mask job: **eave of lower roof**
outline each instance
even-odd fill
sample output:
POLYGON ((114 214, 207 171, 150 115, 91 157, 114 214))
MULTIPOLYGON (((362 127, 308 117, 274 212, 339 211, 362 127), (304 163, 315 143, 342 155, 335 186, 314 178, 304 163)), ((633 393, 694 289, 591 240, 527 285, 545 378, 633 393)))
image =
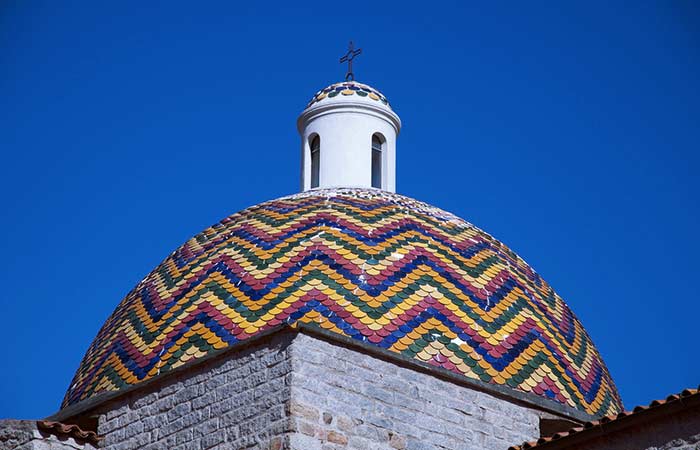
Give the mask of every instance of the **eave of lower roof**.
POLYGON ((509 447, 509 450, 528 450, 533 448, 547 450, 562 449, 569 448, 574 445, 579 445, 595 438, 618 432, 630 427, 637 426, 650 422, 658 418, 693 408, 700 408, 700 386, 696 389, 686 389, 679 393, 671 395, 662 400, 655 400, 646 406, 637 406, 631 411, 627 411, 614 415, 606 416, 594 421, 588 421, 581 425, 564 432, 556 433, 552 436, 542 437, 535 441, 529 441, 517 446, 509 447))

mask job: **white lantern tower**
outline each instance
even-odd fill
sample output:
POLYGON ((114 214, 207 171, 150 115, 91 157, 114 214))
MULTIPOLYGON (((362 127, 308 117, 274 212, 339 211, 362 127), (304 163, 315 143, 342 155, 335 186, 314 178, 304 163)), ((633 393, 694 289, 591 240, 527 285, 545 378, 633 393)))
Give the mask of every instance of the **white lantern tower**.
POLYGON ((299 116, 297 125, 301 138, 301 190, 320 188, 349 187, 376 188, 396 192, 396 140, 401 127, 401 121, 383 94, 370 86, 354 81, 351 66, 345 82, 335 83, 318 92, 299 116))

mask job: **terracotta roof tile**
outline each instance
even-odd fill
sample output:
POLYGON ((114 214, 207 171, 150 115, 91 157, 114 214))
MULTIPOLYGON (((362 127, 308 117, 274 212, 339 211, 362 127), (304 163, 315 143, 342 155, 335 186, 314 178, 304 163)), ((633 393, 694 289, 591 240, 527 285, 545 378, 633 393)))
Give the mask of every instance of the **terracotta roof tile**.
POLYGON ((78 425, 70 424, 64 424, 59 422, 44 420, 37 421, 37 426, 39 429, 58 436, 66 436, 96 445, 97 445, 101 438, 95 432, 82 430, 78 425))
POLYGON ((512 446, 507 450, 524 450, 542 447, 546 444, 552 443, 582 433, 600 429, 604 425, 619 421, 622 419, 628 419, 638 417, 640 413, 668 405, 672 405, 681 400, 685 401, 691 397, 696 397, 700 398, 700 386, 696 389, 686 389, 679 393, 670 395, 665 399, 655 400, 646 406, 637 406, 631 411, 626 411, 611 415, 605 416, 598 420, 586 422, 581 426, 574 427, 564 432, 559 432, 547 437, 542 437, 534 441, 529 441, 517 446, 512 446))

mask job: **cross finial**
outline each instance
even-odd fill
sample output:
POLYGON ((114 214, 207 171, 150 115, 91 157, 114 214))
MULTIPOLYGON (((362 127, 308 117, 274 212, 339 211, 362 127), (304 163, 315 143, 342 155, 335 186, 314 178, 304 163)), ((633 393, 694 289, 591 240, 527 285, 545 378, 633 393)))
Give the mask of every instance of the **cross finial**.
POLYGON ((348 64, 348 70, 345 77, 345 81, 354 81, 353 66, 352 67, 353 60, 357 55, 361 54, 362 50, 361 48, 356 50, 354 48, 353 43, 354 42, 350 41, 347 53, 344 56, 340 58, 340 63, 347 62, 348 64))

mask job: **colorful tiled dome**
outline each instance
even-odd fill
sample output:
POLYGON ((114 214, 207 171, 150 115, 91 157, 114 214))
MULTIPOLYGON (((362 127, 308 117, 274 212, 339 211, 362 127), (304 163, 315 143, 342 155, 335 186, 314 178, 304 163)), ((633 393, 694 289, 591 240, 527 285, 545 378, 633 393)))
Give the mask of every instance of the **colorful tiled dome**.
POLYGON ((308 323, 468 377, 543 396, 594 415, 621 412, 621 402, 614 383, 591 339, 563 300, 521 258, 485 232, 445 211, 406 197, 374 189, 337 189, 309 191, 256 205, 231 216, 190 239, 167 258, 125 297, 99 332, 87 352, 63 401, 66 407, 104 392, 123 389, 198 359, 281 324, 308 323))
POLYGON ((317 92, 307 104, 307 108, 325 99, 340 98, 355 96, 375 101, 379 104, 384 105, 390 109, 390 105, 387 99, 382 93, 368 85, 353 81, 346 81, 333 84, 317 92))

